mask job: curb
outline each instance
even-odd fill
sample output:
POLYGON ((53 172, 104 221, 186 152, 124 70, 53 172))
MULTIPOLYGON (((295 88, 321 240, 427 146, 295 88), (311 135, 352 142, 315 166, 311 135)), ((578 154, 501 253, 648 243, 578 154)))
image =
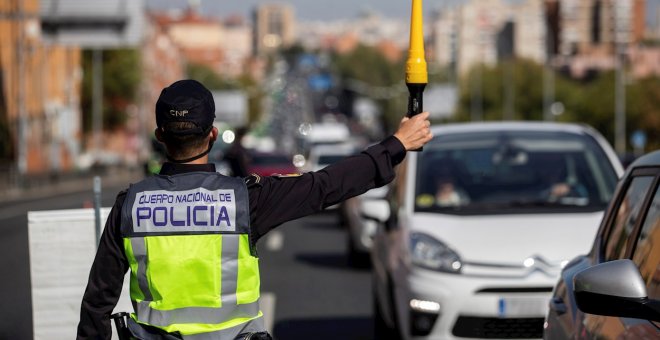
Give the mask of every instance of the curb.
POLYGON ((65 194, 88 191, 93 193, 93 182, 95 176, 100 176, 102 187, 114 186, 124 184, 127 188, 130 183, 143 179, 144 175, 141 169, 114 169, 98 173, 83 173, 71 178, 43 180, 31 182, 28 186, 23 188, 15 187, 5 189, 0 197, 0 204, 15 203, 26 201, 52 194, 65 194))

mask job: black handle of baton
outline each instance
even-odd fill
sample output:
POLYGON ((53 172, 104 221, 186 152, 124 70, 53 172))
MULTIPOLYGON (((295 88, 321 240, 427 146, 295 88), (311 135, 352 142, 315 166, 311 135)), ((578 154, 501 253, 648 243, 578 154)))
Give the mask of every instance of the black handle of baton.
MULTIPOLYGON (((423 94, 426 84, 420 83, 406 83, 407 87, 409 91, 408 104, 408 108, 407 117, 411 118, 415 115, 423 112, 423 94)), ((422 147, 410 151, 418 152, 423 151, 422 147)))
POLYGON ((119 340, 130 340, 131 336, 130 332, 127 326, 126 318, 128 317, 129 313, 125 312, 121 312, 110 315, 112 320, 113 318, 117 332, 119 340))

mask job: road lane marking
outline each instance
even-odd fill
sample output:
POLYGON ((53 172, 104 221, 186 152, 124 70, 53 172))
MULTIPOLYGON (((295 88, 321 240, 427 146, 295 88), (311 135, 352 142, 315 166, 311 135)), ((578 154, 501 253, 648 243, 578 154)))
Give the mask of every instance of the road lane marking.
POLYGON ((275 293, 265 292, 260 295, 260 308, 263 314, 264 324, 267 331, 272 335, 273 333, 273 327, 275 308, 276 298, 275 293))
POLYGON ((272 251, 278 251, 282 249, 284 240, 284 236, 282 232, 278 231, 272 231, 268 236, 266 240, 266 246, 267 250, 272 251))

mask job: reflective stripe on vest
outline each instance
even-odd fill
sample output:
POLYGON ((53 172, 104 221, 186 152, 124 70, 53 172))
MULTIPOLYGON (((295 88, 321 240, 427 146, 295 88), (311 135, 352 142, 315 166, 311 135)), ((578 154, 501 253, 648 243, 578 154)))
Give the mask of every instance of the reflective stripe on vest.
POLYGON ((230 339, 236 339, 239 335, 247 333, 256 332, 263 332, 265 328, 262 317, 254 319, 240 325, 229 328, 216 331, 202 333, 189 335, 184 335, 183 338, 185 340, 207 340, 230 339))
POLYGON ((213 174, 193 173, 189 176, 154 177, 130 187, 122 212, 122 231, 125 251, 131 270, 131 296, 136 314, 134 318, 137 322, 157 327, 169 332, 178 332, 183 335, 221 332, 250 325, 251 331, 263 331, 258 303, 259 287, 258 258, 254 256, 250 241, 247 189, 241 180, 213 174))

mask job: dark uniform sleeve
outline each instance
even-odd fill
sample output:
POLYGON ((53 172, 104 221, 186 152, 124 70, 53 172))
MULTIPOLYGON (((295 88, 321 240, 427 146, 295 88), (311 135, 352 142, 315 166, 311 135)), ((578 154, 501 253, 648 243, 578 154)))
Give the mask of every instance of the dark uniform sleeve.
POLYGON ((272 229, 285 222, 321 211, 327 207, 363 193, 372 188, 382 186, 392 181, 395 175, 393 167, 403 160, 406 153, 405 149, 398 139, 392 136, 354 156, 348 157, 321 170, 291 177, 281 176, 273 176, 261 178, 247 178, 250 201, 251 227, 253 231, 253 243, 272 229))
POLYGON ((90 273, 87 286, 82 300, 80 321, 77 331, 77 339, 111 339, 112 330, 110 316, 120 297, 125 274, 129 267, 123 248, 123 243, 120 231, 120 220, 122 207, 126 194, 123 190, 118 196, 107 220, 90 273))

